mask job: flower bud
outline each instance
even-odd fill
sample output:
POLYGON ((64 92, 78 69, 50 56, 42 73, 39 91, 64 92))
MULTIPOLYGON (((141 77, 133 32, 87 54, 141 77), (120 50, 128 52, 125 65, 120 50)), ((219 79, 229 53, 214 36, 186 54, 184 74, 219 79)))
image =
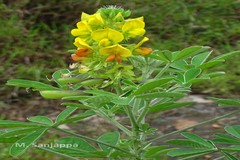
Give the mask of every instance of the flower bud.
POLYGON ((135 51, 139 53, 143 56, 146 56, 150 54, 151 52, 152 54, 152 49, 151 48, 141 47, 142 48, 137 48, 135 51))
POLYGON ((64 97, 73 96, 75 96, 83 94, 83 92, 79 91, 71 91, 63 90, 59 91, 53 90, 46 90, 44 91, 40 91, 41 96, 47 99, 60 99, 64 97))

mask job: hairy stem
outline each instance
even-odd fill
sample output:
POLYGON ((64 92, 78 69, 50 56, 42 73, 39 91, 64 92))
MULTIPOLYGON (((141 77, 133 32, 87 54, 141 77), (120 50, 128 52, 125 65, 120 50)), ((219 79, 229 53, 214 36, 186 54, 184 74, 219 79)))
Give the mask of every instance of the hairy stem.
POLYGON ((170 66, 171 63, 167 63, 163 68, 155 77, 156 78, 160 78, 170 66))
POLYGON ((129 136, 133 135, 132 134, 131 131, 130 131, 125 127, 114 119, 108 116, 103 110, 99 109, 99 110, 94 111, 101 117, 112 123, 114 125, 124 132, 129 136))
POLYGON ((151 102, 147 101, 145 106, 144 107, 144 108, 137 120, 137 123, 140 124, 145 118, 149 110, 149 103, 151 102))
POLYGON ((130 106, 124 106, 125 110, 127 113, 131 122, 133 130, 135 131, 138 130, 139 127, 134 115, 133 114, 132 110, 131 110, 130 106))

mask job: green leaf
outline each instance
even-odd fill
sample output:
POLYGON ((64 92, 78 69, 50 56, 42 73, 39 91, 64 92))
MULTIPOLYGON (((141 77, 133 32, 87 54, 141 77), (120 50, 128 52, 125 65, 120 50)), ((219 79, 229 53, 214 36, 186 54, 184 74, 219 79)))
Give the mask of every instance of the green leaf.
POLYGON ((163 51, 155 50, 153 53, 148 55, 148 57, 159 60, 165 62, 169 62, 170 61, 168 56, 167 55, 172 53, 169 51, 163 51))
POLYGON ((124 79, 122 82, 123 84, 128 85, 135 87, 137 87, 137 85, 133 82, 130 80, 124 79))
MULTIPOLYGON (((100 141, 110 145, 114 146, 118 143, 120 136, 121 135, 117 132, 110 132, 106 133, 102 135, 98 138, 98 141, 100 141)), ((111 147, 110 149, 109 147, 102 144, 98 144, 99 146, 104 152, 108 153, 111 151, 111 147)))
POLYGON ((193 68, 195 69, 191 69, 185 72, 184 77, 184 79, 185 83, 189 82, 189 81, 194 79, 201 73, 201 69, 197 68, 193 68))
POLYGON ((93 97, 91 96, 86 96, 82 95, 84 96, 72 96, 64 97, 61 99, 66 100, 78 100, 79 101, 87 99, 93 97))
POLYGON ((180 139, 176 140, 170 140, 166 142, 169 144, 173 144, 174 145, 187 147, 196 148, 207 148, 205 146, 196 142, 184 139, 180 139))
POLYGON ((93 152, 98 150, 90 144, 84 140, 80 138, 76 137, 66 137, 64 138, 63 138, 56 140, 56 143, 63 146, 61 147, 67 149, 71 149, 87 152, 93 152))
POLYGON ((226 134, 215 134, 216 137, 218 137, 213 140, 214 143, 227 144, 240 144, 240 140, 236 138, 226 134))
POLYGON ((80 114, 80 115, 70 118, 66 119, 59 123, 63 124, 67 123, 74 122, 81 120, 94 115, 97 114, 92 110, 88 110, 85 112, 80 114))
POLYGON ((220 63, 222 63, 226 60, 211 60, 213 61, 208 61, 208 62, 201 64, 203 65, 201 65, 197 67, 203 70, 209 68, 210 68, 220 63))
POLYGON ((114 98, 112 97, 105 96, 101 95, 97 95, 99 96, 93 96, 87 99, 83 100, 84 102, 93 103, 101 104, 102 103, 107 103, 112 102, 110 101, 114 98))
POLYGON ((62 81, 59 81, 57 80, 63 77, 62 75, 64 74, 68 74, 71 72, 67 69, 60 69, 62 70, 58 70, 52 74, 52 77, 55 82, 61 87, 65 86, 67 84, 60 82, 62 81))
POLYGON ((181 135, 187 138, 192 141, 204 146, 208 148, 214 148, 214 146, 206 140, 197 135, 192 133, 184 132, 185 133, 181 133, 181 135))
POLYGON ((36 116, 28 118, 27 117, 28 120, 34 122, 44 124, 51 126, 53 125, 53 124, 52 120, 45 116, 36 116))
POLYGON ((131 103, 132 98, 131 97, 125 98, 127 97, 119 97, 118 99, 114 99, 110 101, 113 103, 119 105, 129 105, 130 101, 131 103))
POLYGON ((136 98, 165 98, 178 97, 182 97, 186 95, 186 94, 181 93, 169 92, 156 92, 154 93, 149 93, 137 95, 136 98))
POLYGON ((152 112, 159 112, 168 110, 176 108, 178 108, 182 107, 187 106, 193 103, 194 102, 184 102, 180 103, 166 102, 168 103, 164 103, 152 106, 149 111, 152 112))
POLYGON ((186 48, 176 54, 174 61, 175 59, 175 61, 178 60, 193 56, 194 55, 198 54, 209 49, 209 47, 205 46, 192 46, 187 48, 186 48))
POLYGON ((35 127, 44 126, 39 124, 28 122, 24 122, 9 120, 0 120, 0 126, 1 128, 5 127, 3 128, 19 127, 35 127))
POLYGON ((207 154, 215 151, 216 150, 208 149, 176 149, 178 150, 173 150, 167 153, 169 156, 175 157, 184 156, 188 156, 200 154, 204 153, 207 154))
POLYGON ((179 70, 183 71, 187 70, 192 67, 195 67, 193 66, 188 65, 186 61, 184 60, 177 60, 179 61, 174 61, 173 64, 172 62, 170 66, 179 70))
POLYGON ((43 128, 43 129, 36 130, 35 132, 31 133, 28 135, 22 138, 12 145, 10 149, 10 155, 15 157, 20 155, 22 154, 33 144, 48 130, 47 128, 43 128))
POLYGON ((234 136, 240 139, 240 126, 226 126, 224 129, 225 131, 234 136))
POLYGON ((0 143, 14 143, 18 140, 24 136, 25 135, 18 135, 20 136, 10 137, 0 137, 0 143))
POLYGON ((212 51, 208 52, 205 52, 195 56, 192 58, 191 63, 192 64, 195 66, 199 66, 203 64, 205 62, 212 52, 212 51))
POLYGON ((236 146, 230 146, 221 148, 221 150, 228 151, 240 152, 240 145, 236 146))
POLYGON ((101 90, 85 90, 84 93, 86 93, 96 95, 107 96, 115 98, 118 97, 117 95, 110 92, 108 92, 101 90))
POLYGON ((226 160, 237 160, 239 159, 234 156, 226 152, 223 152, 225 157, 228 159, 226 160))
POLYGON ((211 99, 215 101, 221 106, 240 106, 240 99, 227 99, 215 98, 211 97, 208 99, 211 99))
POLYGON ((144 157, 153 157, 159 155, 158 152, 163 150, 167 148, 167 146, 152 146, 148 148, 147 149, 145 153, 144 152, 144 157))
POLYGON ((35 131, 40 128, 38 127, 28 127, 26 128, 15 128, 5 129, 4 131, 0 136, 0 138, 3 138, 16 137, 25 135, 35 131))
POLYGON ((240 51, 235 51, 225 54, 223 54, 212 59, 215 60, 225 60, 229 58, 238 54, 240 54, 240 51))
POLYGON ((83 94, 83 92, 79 91, 64 90, 58 91, 54 90, 56 91, 50 90, 43 90, 45 91, 40 91, 41 96, 47 99, 60 99, 64 97, 75 96, 83 94))
POLYGON ((155 79, 149 82, 144 84, 137 89, 134 93, 134 95, 137 95, 147 91, 149 91, 157 87, 159 87, 167 83, 173 79, 173 77, 168 77, 170 78, 164 78, 155 80, 155 79))
POLYGON ((79 109, 90 109, 93 107, 87 106, 79 103, 75 103, 65 102, 60 104, 68 107, 75 107, 79 109))
POLYGON ((28 88, 32 88, 38 90, 59 90, 59 88, 54 87, 50 85, 40 82, 28 80, 16 79, 11 79, 13 80, 8 80, 6 85, 10 85, 20 87, 28 88))
POLYGON ((79 108, 76 107, 68 107, 60 113, 56 118, 55 122, 57 123, 61 122, 71 115, 71 114, 79 108))
POLYGON ((90 152, 84 151, 78 149, 70 148, 47 148, 48 150, 52 150, 52 151, 61 153, 62 154, 68 155, 73 157, 88 158, 106 158, 107 156, 107 154, 105 152, 101 151, 94 151, 90 152))
MULTIPOLYGON (((203 75, 202 78, 203 78, 207 77, 208 79, 208 77, 211 78, 220 76, 225 74, 225 72, 217 71, 219 72, 214 72, 208 73, 203 75)), ((201 78, 201 77, 200 76, 200 78, 201 78)))

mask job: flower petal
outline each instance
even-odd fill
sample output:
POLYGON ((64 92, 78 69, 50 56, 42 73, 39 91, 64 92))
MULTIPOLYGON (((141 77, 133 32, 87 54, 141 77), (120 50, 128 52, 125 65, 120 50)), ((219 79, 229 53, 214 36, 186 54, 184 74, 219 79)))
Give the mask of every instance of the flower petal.
POLYGON ((145 37, 134 47, 136 48, 140 48, 138 47, 143 46, 141 45, 150 39, 146 37, 145 37))
POLYGON ((89 25, 99 25, 104 24, 104 22, 102 18, 100 13, 96 13, 92 15, 87 14, 83 12, 81 16, 81 19, 82 21, 85 20, 87 21, 89 25))
POLYGON ((145 32, 145 28, 144 30, 145 24, 143 20, 143 17, 138 17, 140 18, 131 19, 127 20, 124 24, 122 28, 122 31, 130 35, 127 36, 131 37, 142 36, 145 32))
POLYGON ((115 30, 108 28, 104 29, 100 29, 93 32, 92 33, 92 38, 96 41, 98 42, 105 38, 110 40, 116 43, 119 42, 121 42, 124 38, 123 34, 115 30))
POLYGON ((92 31, 89 25, 84 22, 80 21, 82 22, 78 22, 77 25, 78 28, 76 29, 71 30, 71 34, 74 36, 78 36, 82 38, 84 38, 89 37, 92 31))
POLYGON ((118 44, 112 46, 110 46, 100 49, 100 54, 107 55, 113 55, 111 54, 120 55, 122 57, 127 57, 131 56, 131 51, 128 49, 118 44))
POLYGON ((75 42, 73 44, 77 47, 79 48, 77 49, 87 49, 85 48, 92 50, 92 47, 90 46, 80 38, 75 38, 75 42))

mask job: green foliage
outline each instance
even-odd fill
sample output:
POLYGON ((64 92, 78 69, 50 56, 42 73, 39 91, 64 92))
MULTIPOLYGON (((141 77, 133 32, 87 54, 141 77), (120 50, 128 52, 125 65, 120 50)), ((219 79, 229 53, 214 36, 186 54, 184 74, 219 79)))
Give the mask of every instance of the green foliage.
MULTIPOLYGON (((211 55, 213 52, 209 50, 209 47, 199 45, 186 48, 179 51, 171 51, 172 47, 164 47, 170 50, 161 50, 167 42, 161 43, 158 38, 155 45, 159 43, 158 50, 145 57, 140 56, 130 57, 129 64, 125 66, 118 64, 109 69, 108 73, 95 73, 95 70, 91 71, 95 76, 93 78, 87 74, 80 74, 70 70, 64 69, 55 71, 48 83, 31 80, 14 79, 7 82, 7 85, 29 88, 40 93, 42 97, 50 99, 60 99, 66 101, 61 104, 68 107, 58 115, 54 121, 45 116, 36 116, 26 119, 31 122, 22 122, 7 120, 0 120, 0 128, 7 128, 4 130, 0 130, 0 142, 7 143, 12 143, 10 150, 10 155, 16 157, 24 153, 44 137, 48 130, 54 130, 62 132, 71 136, 58 138, 54 142, 59 146, 49 147, 36 145, 35 147, 61 156, 74 159, 79 158, 107 158, 115 160, 122 159, 166 159, 170 156, 190 159, 212 153, 217 152, 221 152, 226 159, 237 159, 233 153, 239 152, 239 147, 240 130, 239 126, 226 126, 225 131, 229 134, 216 134, 216 140, 208 140, 192 133, 181 133, 187 139, 181 140, 174 139, 167 142, 172 145, 178 145, 184 148, 179 149, 174 149, 168 145, 164 146, 154 146, 150 140, 156 129, 151 127, 144 119, 150 112, 160 112, 187 106, 193 102, 179 102, 179 100, 191 92, 191 86, 198 82, 203 82, 216 76, 222 75, 224 72, 208 69, 222 63, 227 59, 233 56, 239 56, 240 51, 232 52, 218 56, 211 55), (61 129, 59 125, 81 121, 92 116, 98 116, 104 119, 116 127, 118 131, 102 133, 101 135, 93 138, 66 130, 61 129), (120 115, 128 116, 125 124, 120 123, 117 118, 120 115), (138 78, 132 78, 134 74, 138 78), (22 147, 17 144, 24 144, 22 147)), ((151 29, 152 33, 156 32, 162 39, 168 34, 176 36, 175 42, 178 38, 175 33, 180 31, 182 22, 184 27, 189 28, 188 17, 173 28, 176 30, 160 29, 163 33, 159 32, 158 28, 154 28, 159 21, 166 20, 163 16, 170 17, 166 14, 177 16, 174 12, 180 9, 186 15, 190 16, 190 31, 194 31, 192 27, 196 25, 202 29, 206 28, 200 24, 207 24, 206 16, 195 18, 192 4, 198 4, 197 8, 207 3, 197 2, 189 4, 182 1, 173 1, 169 3, 165 3, 165 1, 158 1, 150 3, 156 7, 164 6, 164 9, 168 9, 173 6, 178 8, 169 11, 160 16, 157 14, 148 14, 147 18, 153 16, 157 16, 151 29)), ((239 100, 211 98, 223 105, 228 105, 232 106, 239 105, 239 100)), ((44 47, 54 49, 50 47, 59 41, 52 43, 46 43, 47 36, 43 34, 39 48, 43 49, 44 47)), ((63 22, 57 21, 48 23, 48 25, 42 24, 42 27, 51 31, 51 27, 62 23, 63 22)), ((227 6, 233 8, 234 1, 228 4, 224 1, 221 1, 220 6, 224 8, 227 6)), ((103 9, 100 11, 107 15, 115 16, 116 13, 103 9)), ((50 5, 69 4, 66 2, 50 1, 50 5)), ((15 7, 24 6, 28 4, 36 4, 26 1, 24 4, 17 3, 15 7)), ((12 54, 8 62, 12 62, 17 57, 16 54, 12 54)), ((210 33, 202 32, 197 30, 197 33, 204 33, 204 37, 209 34, 215 37, 215 33, 210 33)), ((128 16, 129 12, 125 12, 118 8, 119 11, 123 13, 123 16, 128 16)), ((209 8, 215 7, 215 3, 209 2, 209 8)), ((36 20, 40 20, 44 17, 31 17, 36 20)), ((29 30, 40 33, 30 26, 29 30)), ((177 48, 184 45, 179 43, 180 46, 172 46, 177 48)), ((52 58, 57 61, 55 54, 52 58)), ((86 2, 91 6, 93 2, 86 2)), ((4 3, 1 7, 8 7, 4 3)), ((76 4, 80 3, 76 1, 71 1, 76 4)), ((217 38, 222 37, 217 34, 217 38)), ((63 49, 68 48, 63 45, 63 49)), ((195 42, 203 42, 200 40, 195 42)), ((98 66, 102 68, 102 64, 98 66)))
MULTIPOLYGON (((187 139, 181 140, 169 140, 167 144, 183 146, 183 149, 175 149, 168 146, 153 146, 145 140, 142 136, 147 137, 154 133, 156 129, 150 127, 144 120, 148 113, 157 112, 161 112, 190 105, 193 102, 178 102, 178 100, 186 96, 191 90, 191 85, 199 81, 210 79, 214 76, 222 75, 222 72, 213 72, 205 70, 205 68, 211 67, 217 63, 209 65, 211 62, 222 61, 240 52, 234 52, 228 53, 224 56, 209 58, 212 52, 208 51, 208 47, 194 46, 179 51, 173 52, 167 51, 168 55, 164 55, 162 51, 156 52, 143 59, 139 57, 130 60, 135 69, 135 72, 142 77, 146 71, 141 69, 142 67, 146 68, 151 72, 140 81, 136 80, 133 81, 124 79, 118 79, 118 85, 113 84, 103 87, 99 87, 99 85, 88 85, 88 89, 82 82, 88 82, 99 78, 92 79, 84 74, 82 80, 75 80, 80 76, 73 73, 75 72, 68 70, 60 70, 53 73, 53 80, 49 81, 50 84, 27 80, 15 79, 7 81, 7 85, 30 88, 34 91, 38 91, 44 98, 57 99, 61 99, 65 101, 61 104, 68 107, 56 117, 55 122, 45 116, 36 116, 28 118, 29 122, 22 122, 3 120, 0 123, 0 127, 10 127, 10 130, 3 130, 0 136, 0 142, 10 142, 14 143, 10 150, 10 154, 14 156, 20 155, 26 151, 32 145, 49 129, 54 129, 75 136, 60 138, 54 142, 59 145, 64 144, 77 144, 77 146, 51 147, 39 147, 54 153, 68 157, 95 158, 103 158, 110 157, 117 160, 119 156, 129 158, 129 159, 142 157, 151 159, 166 158, 167 154, 170 156, 189 158, 197 157, 216 152, 221 152, 227 159, 236 158, 232 153, 238 151, 240 132, 239 126, 229 126, 224 129, 231 135, 223 134, 216 134, 217 139, 210 141, 192 133, 181 133, 187 139), (86 136, 77 134, 58 128, 59 125, 83 120, 94 115, 99 116, 110 122, 122 132, 110 132, 104 133, 96 139, 86 136), (124 114, 128 116, 132 130, 118 122, 114 116, 120 114, 124 114), (24 147, 17 147, 16 143, 27 143, 24 147), (232 146, 226 147, 224 146, 216 147, 217 144, 227 144, 232 146), (98 147, 94 147, 88 142, 98 143, 98 147), (123 134, 128 135, 129 138, 119 137, 123 134), (149 66, 149 62, 156 64, 149 66), (77 110, 83 110, 83 112, 78 113, 77 110), (75 85, 78 89, 71 87, 75 85)), ((210 98, 222 105, 236 106, 240 105, 236 99, 228 99, 210 98)), ((108 82, 108 79, 103 80, 108 82)))
POLYGON ((168 143, 173 145, 182 146, 188 149, 175 149, 169 152, 168 151, 168 155, 175 157, 183 157, 186 159, 190 159, 194 157, 197 157, 205 155, 212 153, 218 152, 222 153, 225 158, 231 160, 237 160, 238 158, 232 153, 239 152, 240 150, 240 144, 239 146, 240 138, 240 126, 227 126, 223 129, 229 134, 214 134, 217 138, 213 140, 208 140, 204 139, 197 135, 192 133, 183 133, 181 134, 185 137, 189 139, 187 140, 170 140, 166 143, 168 143), (228 144, 228 146, 225 145, 228 144))

